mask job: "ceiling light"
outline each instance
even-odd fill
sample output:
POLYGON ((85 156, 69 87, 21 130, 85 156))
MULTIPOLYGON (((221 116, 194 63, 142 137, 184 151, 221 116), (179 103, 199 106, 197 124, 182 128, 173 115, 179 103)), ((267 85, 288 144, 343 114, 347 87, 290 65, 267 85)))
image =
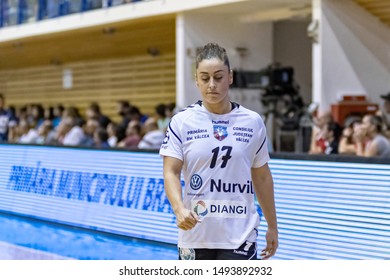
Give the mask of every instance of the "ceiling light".
POLYGON ((151 55, 152 56, 156 56, 160 55, 160 50, 158 48, 154 47, 148 47, 147 49, 147 53, 151 55))
POLYGON ((116 28, 114 27, 105 27, 102 29, 102 33, 106 35, 110 35, 115 33, 116 32, 116 28))
POLYGON ((24 44, 22 42, 18 41, 16 43, 15 41, 12 45, 15 49, 19 49, 19 48, 23 47, 24 44))

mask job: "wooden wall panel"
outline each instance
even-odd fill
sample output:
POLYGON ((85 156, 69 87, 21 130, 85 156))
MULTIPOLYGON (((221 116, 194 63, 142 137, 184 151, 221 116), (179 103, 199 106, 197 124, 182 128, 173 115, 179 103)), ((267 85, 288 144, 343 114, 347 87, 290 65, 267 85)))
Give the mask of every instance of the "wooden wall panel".
POLYGON ((161 54, 168 54, 175 51, 176 16, 173 14, 155 17, 147 17, 135 20, 124 21, 61 32, 49 33, 38 36, 27 37, 12 41, 0 42, 0 71, 10 69, 21 69, 45 65, 49 65, 56 61, 66 64, 80 61, 89 62, 105 59, 119 59, 123 57, 133 57, 146 55, 148 48, 157 48, 161 54), (108 29, 113 30, 111 34, 103 31, 108 29))
POLYGON ((101 105, 102 111, 113 119, 118 120, 116 109, 118 100, 128 100, 133 104, 139 106, 144 113, 153 114, 155 105, 159 103, 175 102, 176 93, 175 53, 154 56, 138 56, 116 59, 71 63, 58 66, 48 66, 0 71, 0 91, 5 94, 7 104, 18 108, 30 103, 40 103, 47 106, 60 103, 66 106, 77 106, 83 114, 91 101, 97 101, 101 105), (73 88, 64 90, 62 77, 64 69, 72 69, 73 77, 73 88))

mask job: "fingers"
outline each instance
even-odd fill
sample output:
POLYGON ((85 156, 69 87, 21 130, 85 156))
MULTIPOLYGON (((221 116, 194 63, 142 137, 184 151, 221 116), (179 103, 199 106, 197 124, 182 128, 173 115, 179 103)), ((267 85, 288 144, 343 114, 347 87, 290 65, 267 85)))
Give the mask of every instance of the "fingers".
POLYGON ((266 260, 270 258, 275 255, 276 251, 278 247, 278 232, 277 228, 269 228, 266 234, 266 247, 262 250, 260 255, 262 260, 266 260))
POLYGON ((276 251, 277 250, 272 247, 270 248, 268 247, 267 247, 262 250, 260 255, 262 260, 266 260, 270 258, 275 255, 276 251))
POLYGON ((260 255, 262 260, 266 260, 270 258, 275 255, 278 245, 279 244, 275 241, 270 241, 272 242, 267 242, 267 246, 262 250, 260 255))
POLYGON ((200 222, 201 222, 198 216, 193 212, 188 211, 185 216, 179 217, 177 219, 177 225, 180 229, 185 230, 190 230, 195 227, 196 224, 200 222))

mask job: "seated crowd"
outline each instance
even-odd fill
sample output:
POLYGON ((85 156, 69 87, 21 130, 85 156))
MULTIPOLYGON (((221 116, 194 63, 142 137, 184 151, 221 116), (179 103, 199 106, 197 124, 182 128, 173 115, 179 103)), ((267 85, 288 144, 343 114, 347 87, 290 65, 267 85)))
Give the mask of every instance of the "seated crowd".
POLYGON ((174 113, 175 103, 165 104, 160 104, 156 106, 154 115, 148 116, 142 113, 138 107, 133 105, 126 101, 117 101, 117 112, 120 116, 120 122, 112 121, 109 117, 103 114, 98 103, 92 102, 86 110, 84 118, 76 107, 65 107, 61 105, 45 107, 39 104, 30 104, 24 107, 17 109, 11 107, 6 109, 4 96, 0 93, 0 142, 27 144, 92 147, 101 148, 150 149, 159 149, 161 143, 165 136, 165 132, 170 119, 174 113))
MULTIPOLYGON (((144 115, 138 107, 133 105, 126 101, 117 101, 117 113, 120 117, 120 121, 115 122, 102 113, 98 103, 92 102, 85 112, 83 118, 76 107, 65 107, 61 105, 45 107, 39 104, 30 104, 17 110, 13 108, 5 108, 4 96, 0 93, 0 142, 29 144, 75 146, 105 148, 142 149, 159 149, 164 138, 166 129, 175 111, 175 104, 158 104, 155 108, 155 113, 151 116, 144 115)), ((309 154, 332 154, 366 156, 390 157, 390 94, 381 97, 385 100, 383 109, 375 114, 369 114, 362 116, 349 116, 342 126, 334 120, 330 111, 313 115, 312 120, 314 126, 312 130, 312 136, 309 154)))
POLYGON ((351 116, 347 118, 343 126, 334 121, 331 112, 325 112, 313 118, 314 126, 309 154, 335 154, 354 155, 368 157, 390 157, 390 92, 389 94, 381 96, 384 100, 384 105, 383 110, 380 110, 374 114, 368 114, 361 116, 351 116))

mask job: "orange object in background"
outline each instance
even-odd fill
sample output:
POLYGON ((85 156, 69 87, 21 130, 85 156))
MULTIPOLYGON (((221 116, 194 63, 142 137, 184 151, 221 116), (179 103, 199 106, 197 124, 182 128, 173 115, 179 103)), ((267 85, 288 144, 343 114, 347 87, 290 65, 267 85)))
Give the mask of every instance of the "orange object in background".
POLYGON ((344 126, 345 119, 349 116, 362 116, 366 114, 374 114, 379 108, 379 104, 371 103, 367 102, 365 95, 361 95, 355 96, 351 95, 343 96, 343 100, 337 103, 331 105, 331 109, 332 115, 334 119, 339 125, 344 126))

